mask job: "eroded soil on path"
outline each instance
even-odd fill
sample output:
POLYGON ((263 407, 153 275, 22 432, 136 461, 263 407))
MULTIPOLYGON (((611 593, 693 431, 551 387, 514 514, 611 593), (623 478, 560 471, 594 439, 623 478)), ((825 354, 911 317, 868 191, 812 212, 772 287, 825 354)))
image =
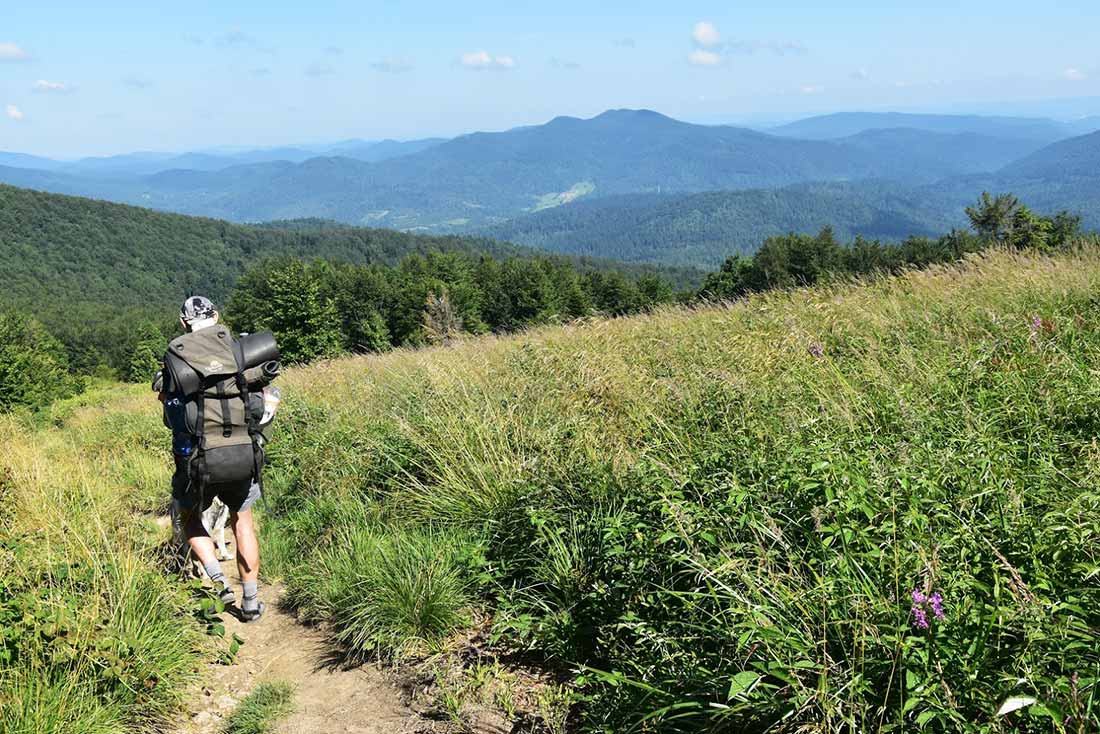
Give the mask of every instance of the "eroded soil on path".
MULTIPOLYGON (((201 689, 194 694, 187 711, 182 714, 178 727, 179 734, 221 734, 228 717, 241 700, 261 681, 287 681, 295 687, 294 710, 275 730, 281 734, 406 734, 417 731, 419 718, 404 704, 401 690, 387 680, 382 672, 368 666, 346 669, 331 664, 331 648, 320 631, 300 625, 294 616, 279 607, 280 587, 261 584, 259 597, 268 607, 261 620, 244 625, 228 610, 222 615, 228 640, 235 633, 245 640, 234 664, 211 663, 204 666, 205 679, 201 689)), ((240 588, 235 561, 222 561, 223 569, 240 598, 240 588)))

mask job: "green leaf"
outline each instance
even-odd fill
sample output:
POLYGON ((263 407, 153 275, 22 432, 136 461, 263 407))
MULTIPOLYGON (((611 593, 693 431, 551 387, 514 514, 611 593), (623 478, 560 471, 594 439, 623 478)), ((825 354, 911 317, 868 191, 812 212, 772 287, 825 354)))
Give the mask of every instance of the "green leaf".
POLYGON ((762 678, 759 674, 749 671, 742 671, 731 678, 727 700, 731 700, 737 696, 750 690, 762 678))
POLYGON ((938 717, 939 712, 931 710, 926 710, 917 716, 916 722, 919 727, 922 727, 932 720, 938 717))

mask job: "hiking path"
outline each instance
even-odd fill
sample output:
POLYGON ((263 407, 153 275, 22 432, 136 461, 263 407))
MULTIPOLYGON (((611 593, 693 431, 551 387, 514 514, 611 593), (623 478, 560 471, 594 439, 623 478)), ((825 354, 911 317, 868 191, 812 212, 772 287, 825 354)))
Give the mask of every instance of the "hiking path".
MULTIPOLYGON (((228 641, 235 633, 245 640, 234 663, 227 665, 211 662, 203 665, 201 686, 188 703, 177 724, 177 734, 221 734, 231 713, 259 682, 289 682, 295 689, 293 712, 273 730, 279 734, 410 734, 418 729, 418 717, 405 705, 402 691, 386 679, 382 672, 370 666, 347 668, 333 662, 332 648, 320 631, 305 626, 279 605, 281 587, 260 583, 260 599, 267 605, 262 619, 249 624, 242 623, 227 609, 222 616, 228 641)), ((222 568, 240 598, 239 578, 235 561, 222 561, 222 568)), ((230 551, 236 550, 233 542, 229 542, 230 551)))

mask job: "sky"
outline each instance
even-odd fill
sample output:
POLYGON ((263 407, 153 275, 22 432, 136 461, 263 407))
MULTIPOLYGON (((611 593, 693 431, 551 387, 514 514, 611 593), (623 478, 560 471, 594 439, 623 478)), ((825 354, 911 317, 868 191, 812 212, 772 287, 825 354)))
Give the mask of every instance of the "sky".
POLYGON ((445 136, 545 122, 559 115, 588 117, 610 108, 648 108, 694 122, 762 125, 817 113, 856 109, 1054 115, 1066 118, 1100 113, 1100 4, 1093 0, 976 0, 866 1, 774 0, 769 3, 556 0, 496 2, 317 0, 307 3, 190 0, 185 3, 4 0, 0 20, 0 149, 62 158, 140 150, 179 151, 225 146, 253 147, 363 139, 445 136))

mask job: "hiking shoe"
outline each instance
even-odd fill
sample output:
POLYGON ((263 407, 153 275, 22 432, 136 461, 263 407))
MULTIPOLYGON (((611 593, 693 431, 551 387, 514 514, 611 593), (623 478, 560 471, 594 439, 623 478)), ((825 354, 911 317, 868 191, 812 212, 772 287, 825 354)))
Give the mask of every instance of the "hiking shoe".
POLYGON ((231 587, 222 582, 218 582, 214 586, 215 595, 226 605, 231 605, 235 604, 236 600, 235 594, 231 587))
POLYGON ((246 610, 242 608, 239 610, 240 618, 243 623, 249 623, 254 622, 260 619, 266 609, 265 603, 261 601, 255 610, 246 610))

